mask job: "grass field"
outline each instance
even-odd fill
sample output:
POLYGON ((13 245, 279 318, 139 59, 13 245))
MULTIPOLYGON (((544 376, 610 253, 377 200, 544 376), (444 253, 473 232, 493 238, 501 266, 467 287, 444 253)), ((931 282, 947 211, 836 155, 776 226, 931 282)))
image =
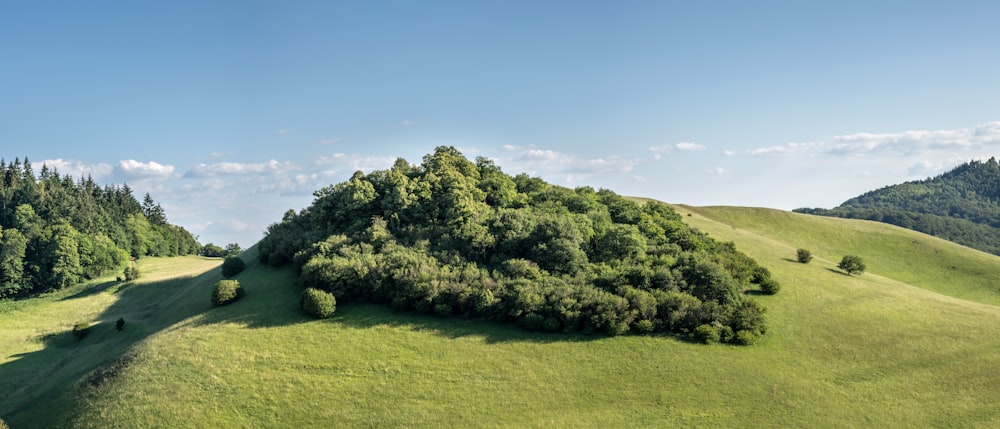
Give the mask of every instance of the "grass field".
POLYGON ((30 427, 832 427, 994 427, 1000 425, 1000 359, 999 258, 888 225, 748 208, 678 208, 685 220, 757 258, 783 285, 778 296, 757 298, 768 308, 769 333, 759 344, 748 347, 692 344, 669 337, 540 335, 486 322, 394 313, 376 305, 341 305, 333 319, 318 322, 299 315, 293 273, 252 264, 237 277, 248 291, 244 299, 224 308, 210 307, 210 286, 220 278, 216 261, 190 257, 142 260, 143 279, 131 286, 101 284, 0 309, 0 411, 14 429, 30 427), (868 261, 869 273, 851 278, 834 267, 844 253, 856 253, 868 261), (81 320, 102 321, 87 338, 77 341, 68 333, 70 325, 81 320), (810 248, 818 258, 809 265, 793 262, 796 247, 810 248), (128 322, 121 334, 112 325, 119 316, 128 322))

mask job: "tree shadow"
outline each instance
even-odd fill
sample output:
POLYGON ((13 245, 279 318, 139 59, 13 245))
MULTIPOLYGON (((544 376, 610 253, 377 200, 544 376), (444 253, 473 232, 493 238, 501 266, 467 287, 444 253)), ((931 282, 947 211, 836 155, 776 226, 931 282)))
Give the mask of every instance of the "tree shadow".
POLYGON ((851 275, 850 274, 843 271, 831 268, 827 268, 827 272, 828 271, 839 274, 845 276, 851 277, 851 275))
POLYGON ((109 280, 84 289, 74 294, 61 298, 60 301, 65 301, 92 296, 105 291, 113 287, 122 283, 116 280, 109 280))

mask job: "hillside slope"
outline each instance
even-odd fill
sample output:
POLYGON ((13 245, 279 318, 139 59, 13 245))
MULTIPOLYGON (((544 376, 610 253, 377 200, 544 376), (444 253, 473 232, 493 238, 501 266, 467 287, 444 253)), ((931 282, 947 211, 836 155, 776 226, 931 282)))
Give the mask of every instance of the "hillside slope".
MULTIPOLYGON (((178 321, 139 338, 126 350, 112 352, 132 357, 119 369, 81 377, 56 372, 49 384, 65 386, 63 393, 17 407, 0 400, 0 415, 15 427, 328 427, 332 426, 569 427, 994 427, 1000 423, 1000 322, 1000 307, 967 300, 991 302, 999 258, 885 224, 810 216, 764 209, 676 207, 686 221, 720 240, 729 240, 766 266, 783 285, 780 295, 758 297, 767 308, 771 329, 758 345, 744 347, 692 344, 669 337, 622 336, 616 337, 530 333, 505 324, 397 313, 372 305, 344 305, 331 320, 312 321, 296 312, 297 290, 292 269, 273 269, 254 262, 237 277, 247 289, 246 298, 232 305, 211 310, 206 286, 219 277, 215 268, 178 283, 151 282, 116 293, 109 290, 70 299, 74 306, 119 306, 115 311, 166 313, 178 321), (835 260, 850 250, 869 261, 869 273, 852 277, 836 271, 835 260), (791 262, 796 247, 811 248, 818 258, 808 265, 791 262), (143 310, 157 300, 170 300, 172 305, 143 310)), ((60 353, 95 362, 120 360, 94 347, 114 335, 110 333, 79 346, 47 344, 22 356, 19 348, 40 346, 30 341, 0 346, 0 381, 60 353)), ((74 316, 60 322, 59 301, 46 301, 0 313, 0 336, 28 314, 48 314, 32 323, 72 323, 74 316)), ((187 260, 165 259, 154 262, 182 269, 187 260)), ((243 258, 255 262, 254 248, 243 258)))
POLYGON ((986 161, 973 161, 963 164, 944 174, 921 181, 913 181, 881 188, 851 199, 832 209, 796 209, 797 212, 847 218, 874 220, 904 227, 936 236, 991 253, 1000 255, 1000 165, 994 157, 986 161))

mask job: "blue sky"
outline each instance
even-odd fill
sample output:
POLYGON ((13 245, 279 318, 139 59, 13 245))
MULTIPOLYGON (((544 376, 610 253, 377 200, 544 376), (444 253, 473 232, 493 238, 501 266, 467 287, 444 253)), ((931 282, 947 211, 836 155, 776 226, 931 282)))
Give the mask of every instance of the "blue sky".
POLYGON ((252 245, 285 210, 306 208, 315 189, 347 179, 353 171, 388 168, 397 156, 416 163, 437 145, 455 145, 467 155, 492 157, 508 174, 526 172, 567 187, 587 185, 684 204, 781 207, 831 207, 866 190, 938 174, 966 160, 994 156, 1000 152, 1000 27, 994 24, 1000 8, 995 2, 712 2, 595 2, 573 1, 519 2, 255 2, 6 2, 0 6, 0 153, 7 160, 27 156, 38 169, 41 162, 75 176, 88 173, 104 183, 128 183, 140 196, 147 191, 165 207, 169 219, 199 235, 202 243, 252 245))

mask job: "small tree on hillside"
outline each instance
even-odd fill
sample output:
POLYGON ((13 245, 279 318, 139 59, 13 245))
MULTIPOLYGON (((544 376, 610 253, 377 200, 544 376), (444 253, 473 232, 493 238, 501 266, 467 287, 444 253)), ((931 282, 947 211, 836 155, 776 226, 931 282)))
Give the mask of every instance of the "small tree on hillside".
POLYGON ((231 277, 241 272, 245 269, 246 265, 244 261, 237 256, 229 256, 225 258, 225 259, 221 267, 221 270, 224 277, 231 277))
POLYGON ((852 275, 858 274, 862 274, 866 270, 866 266, 863 260, 859 256, 851 255, 845 255, 837 267, 852 275))
POLYGON ((808 264, 813 258, 813 256, 809 250, 800 248, 801 249, 797 249, 797 261, 804 264, 808 264))

